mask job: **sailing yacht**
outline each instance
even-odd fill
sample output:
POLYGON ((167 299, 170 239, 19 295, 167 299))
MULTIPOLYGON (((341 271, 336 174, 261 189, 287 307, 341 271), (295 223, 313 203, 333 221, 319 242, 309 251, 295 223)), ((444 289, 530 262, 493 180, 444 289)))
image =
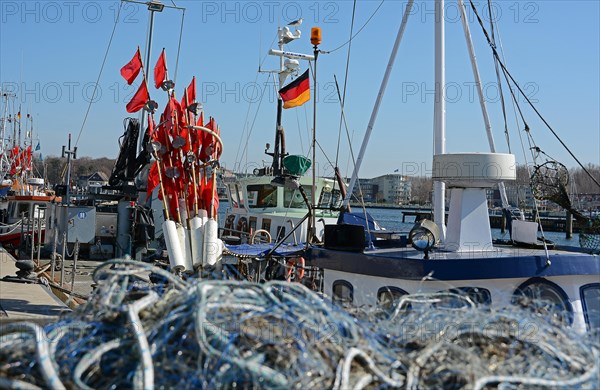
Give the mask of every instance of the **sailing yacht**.
MULTIPOLYGON (((404 245, 390 246, 367 226, 348 224, 326 226, 323 245, 313 245, 306 256, 306 265, 319 269, 323 272, 322 292, 331 297, 334 302, 349 306, 397 304, 406 294, 440 292, 465 296, 476 304, 500 307, 513 303, 521 303, 530 308, 543 306, 546 312, 579 332, 600 330, 600 257, 583 248, 550 248, 537 238, 538 223, 511 219, 512 241, 521 245, 496 244, 492 239, 485 190, 515 179, 515 155, 496 152, 492 143, 490 153, 448 153, 445 149, 445 103, 443 87, 445 82, 444 45, 444 0, 435 0, 435 59, 436 97, 435 102, 433 171, 434 189, 434 221, 422 220, 415 225, 404 241, 404 245), (450 192, 448 223, 445 222, 445 188, 450 192)), ((413 1, 408 2, 376 105, 380 102, 408 19, 413 1)), ((463 0, 458 0, 476 84, 481 86, 463 0)), ((365 141, 350 186, 350 193, 366 146, 365 141)), ((485 101, 479 89, 483 116, 488 125, 485 101)), ((374 122, 373 116, 365 136, 367 141, 374 122)))
MULTIPOLYGON (((336 223, 341 203, 341 193, 333 179, 316 177, 313 185, 313 179, 304 175, 311 165, 311 161, 303 156, 289 155, 285 147, 285 135, 282 123, 282 112, 284 107, 282 96, 278 95, 276 131, 274 150, 270 152, 270 144, 266 144, 265 153, 273 158, 271 165, 253 169, 253 173, 245 175, 231 174, 223 176, 223 182, 226 187, 229 206, 225 214, 221 238, 229 244, 281 241, 288 243, 308 242, 311 238, 309 234, 310 218, 309 208, 314 210, 314 237, 318 240, 323 238, 325 224, 336 223), (316 201, 313 205, 313 197, 316 201)), ((274 72, 278 75, 280 91, 289 75, 298 74, 299 60, 314 60, 314 56, 286 51, 284 46, 301 37, 301 31, 296 28, 293 32, 286 26, 278 29, 279 50, 271 50, 269 54, 280 56, 280 68, 274 72)), ((293 83, 301 79, 300 75, 293 83)))

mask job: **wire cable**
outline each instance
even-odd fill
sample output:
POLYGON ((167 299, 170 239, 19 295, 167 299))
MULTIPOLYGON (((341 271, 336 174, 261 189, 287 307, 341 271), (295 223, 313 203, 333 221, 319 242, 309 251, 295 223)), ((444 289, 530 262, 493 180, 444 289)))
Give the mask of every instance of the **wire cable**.
POLYGON ((347 41, 341 45, 332 50, 326 51, 321 51, 322 53, 329 54, 334 52, 338 50, 351 43, 352 40, 358 36, 369 23, 376 14, 381 7, 385 1, 386 0, 382 0, 379 4, 375 10, 359 30, 347 41))
POLYGON ((75 142, 75 147, 77 146, 84 128, 94 100, 103 70, 104 69, 117 27, 121 12, 123 3, 120 1, 116 16, 115 21, 105 53, 101 67, 95 84, 92 96, 90 100, 84 117, 83 122, 75 142))
POLYGON ((600 187, 600 183, 587 169, 574 154, 561 138, 558 135, 538 110, 505 66, 501 60, 495 47, 492 42, 486 29, 480 17, 472 0, 469 0, 472 8, 495 57, 503 70, 506 76, 508 76, 523 97, 539 118, 545 125, 559 142, 583 170, 598 187, 600 187))

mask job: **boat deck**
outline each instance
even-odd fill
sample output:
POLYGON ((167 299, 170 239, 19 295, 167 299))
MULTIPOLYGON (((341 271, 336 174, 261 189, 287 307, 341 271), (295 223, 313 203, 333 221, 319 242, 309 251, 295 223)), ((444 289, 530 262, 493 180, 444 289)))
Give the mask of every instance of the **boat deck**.
POLYGON ((47 287, 40 284, 30 284, 10 282, 2 280, 5 276, 15 276, 17 269, 15 265, 15 259, 9 254, 4 249, 0 248, 0 319, 4 322, 10 322, 26 320, 30 321, 49 322, 56 319, 62 313, 70 310, 66 305, 53 295, 47 287))

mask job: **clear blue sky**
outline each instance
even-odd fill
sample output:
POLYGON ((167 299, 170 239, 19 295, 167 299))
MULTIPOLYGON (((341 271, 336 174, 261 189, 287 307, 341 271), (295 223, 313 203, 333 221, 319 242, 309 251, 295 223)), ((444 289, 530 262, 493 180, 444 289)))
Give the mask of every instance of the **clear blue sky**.
MULTIPOLYGON (((256 117, 244 160, 251 168, 267 157, 262 154, 266 142, 274 143, 275 99, 272 84, 265 86, 267 75, 257 73, 259 58, 265 70, 277 68, 277 58, 264 56, 273 43, 278 25, 303 16, 302 38, 287 47, 291 51, 310 53, 310 27, 317 25, 323 28, 322 50, 332 50, 348 40, 353 2, 311 1, 208 1, 175 1, 186 9, 177 80, 178 97, 193 75, 198 79, 198 92, 207 114, 215 117, 220 125, 225 145, 222 161, 231 168, 244 147, 249 127, 256 117), (266 92, 260 108, 257 95, 266 92)), ((118 2, 8 1, 0 0, 0 84, 22 96, 22 112, 34 115, 44 155, 58 155, 69 133, 79 133, 114 23, 118 2)), ((536 102, 540 111, 582 162, 600 164, 600 49, 600 1, 492 1, 509 69, 536 102)), ((369 177, 396 171, 427 173, 432 156, 433 70, 433 1, 416 1, 360 176, 369 177)), ((118 71, 132 56, 138 44, 144 51, 148 20, 145 5, 124 5, 100 83, 101 96, 93 106, 78 146, 80 155, 117 157, 117 138, 122 134, 125 105, 136 87, 128 87, 118 71)), ((406 2, 386 1, 353 43, 349 71, 346 111, 354 149, 358 152, 406 2)), ((472 84, 473 78, 456 3, 447 1, 447 151, 484 151, 488 149, 482 118, 472 84)), ((340 113, 333 83, 333 74, 343 83, 347 52, 346 47, 319 58, 318 75, 320 80, 317 136, 329 159, 335 160, 340 113)), ((498 151, 507 151, 490 51, 476 22, 470 24, 488 99, 498 151)), ((181 13, 172 9, 156 15, 151 65, 152 69, 162 47, 166 47, 170 74, 175 68, 181 13)), ((289 152, 307 154, 312 104, 283 112, 289 152)), ((572 168, 576 164, 529 109, 523 104, 535 141, 545 152, 572 168)), ((355 32, 372 15, 380 0, 357 2, 355 32)), ((524 160, 514 114, 510 107, 509 124, 512 149, 520 163, 524 160)), ((343 135, 340 157, 342 171, 350 175, 348 146, 343 135)), ((164 93, 153 89, 151 95, 164 108, 164 93)), ((318 165, 328 174, 327 162, 319 150, 318 165)), ((480 11, 487 2, 477 0, 480 11)))

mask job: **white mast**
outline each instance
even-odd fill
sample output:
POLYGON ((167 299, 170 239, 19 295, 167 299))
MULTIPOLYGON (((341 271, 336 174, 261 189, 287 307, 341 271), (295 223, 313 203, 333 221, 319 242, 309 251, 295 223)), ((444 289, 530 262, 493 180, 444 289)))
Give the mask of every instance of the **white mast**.
MULTIPOLYGON (((481 80, 476 59, 476 56, 466 15, 464 1, 462 0, 458 0, 461 18, 471 63, 473 73, 477 90, 487 135, 489 145, 491 153, 496 153, 496 149, 486 104, 485 98, 483 93, 481 80)), ((504 182, 499 182, 498 184, 503 208, 507 208, 509 205, 504 182)))
MULTIPOLYGON (((435 93, 434 116, 434 155, 442 154, 446 154, 445 135, 445 127, 446 123, 445 112, 445 43, 444 14, 444 0, 435 0, 435 93)), ((441 235, 441 240, 444 241, 446 232, 445 221, 445 183, 438 181, 434 181, 433 208, 433 214, 434 220, 440 229, 441 235)))
POLYGON ((362 162, 378 113, 379 108, 382 101, 395 60, 397 52, 405 30, 408 18, 412 8, 413 0, 409 0, 399 29, 397 35, 393 48, 376 100, 359 153, 355 162, 353 174, 350 181, 345 199, 344 199, 342 208, 347 208, 357 179, 362 162))

